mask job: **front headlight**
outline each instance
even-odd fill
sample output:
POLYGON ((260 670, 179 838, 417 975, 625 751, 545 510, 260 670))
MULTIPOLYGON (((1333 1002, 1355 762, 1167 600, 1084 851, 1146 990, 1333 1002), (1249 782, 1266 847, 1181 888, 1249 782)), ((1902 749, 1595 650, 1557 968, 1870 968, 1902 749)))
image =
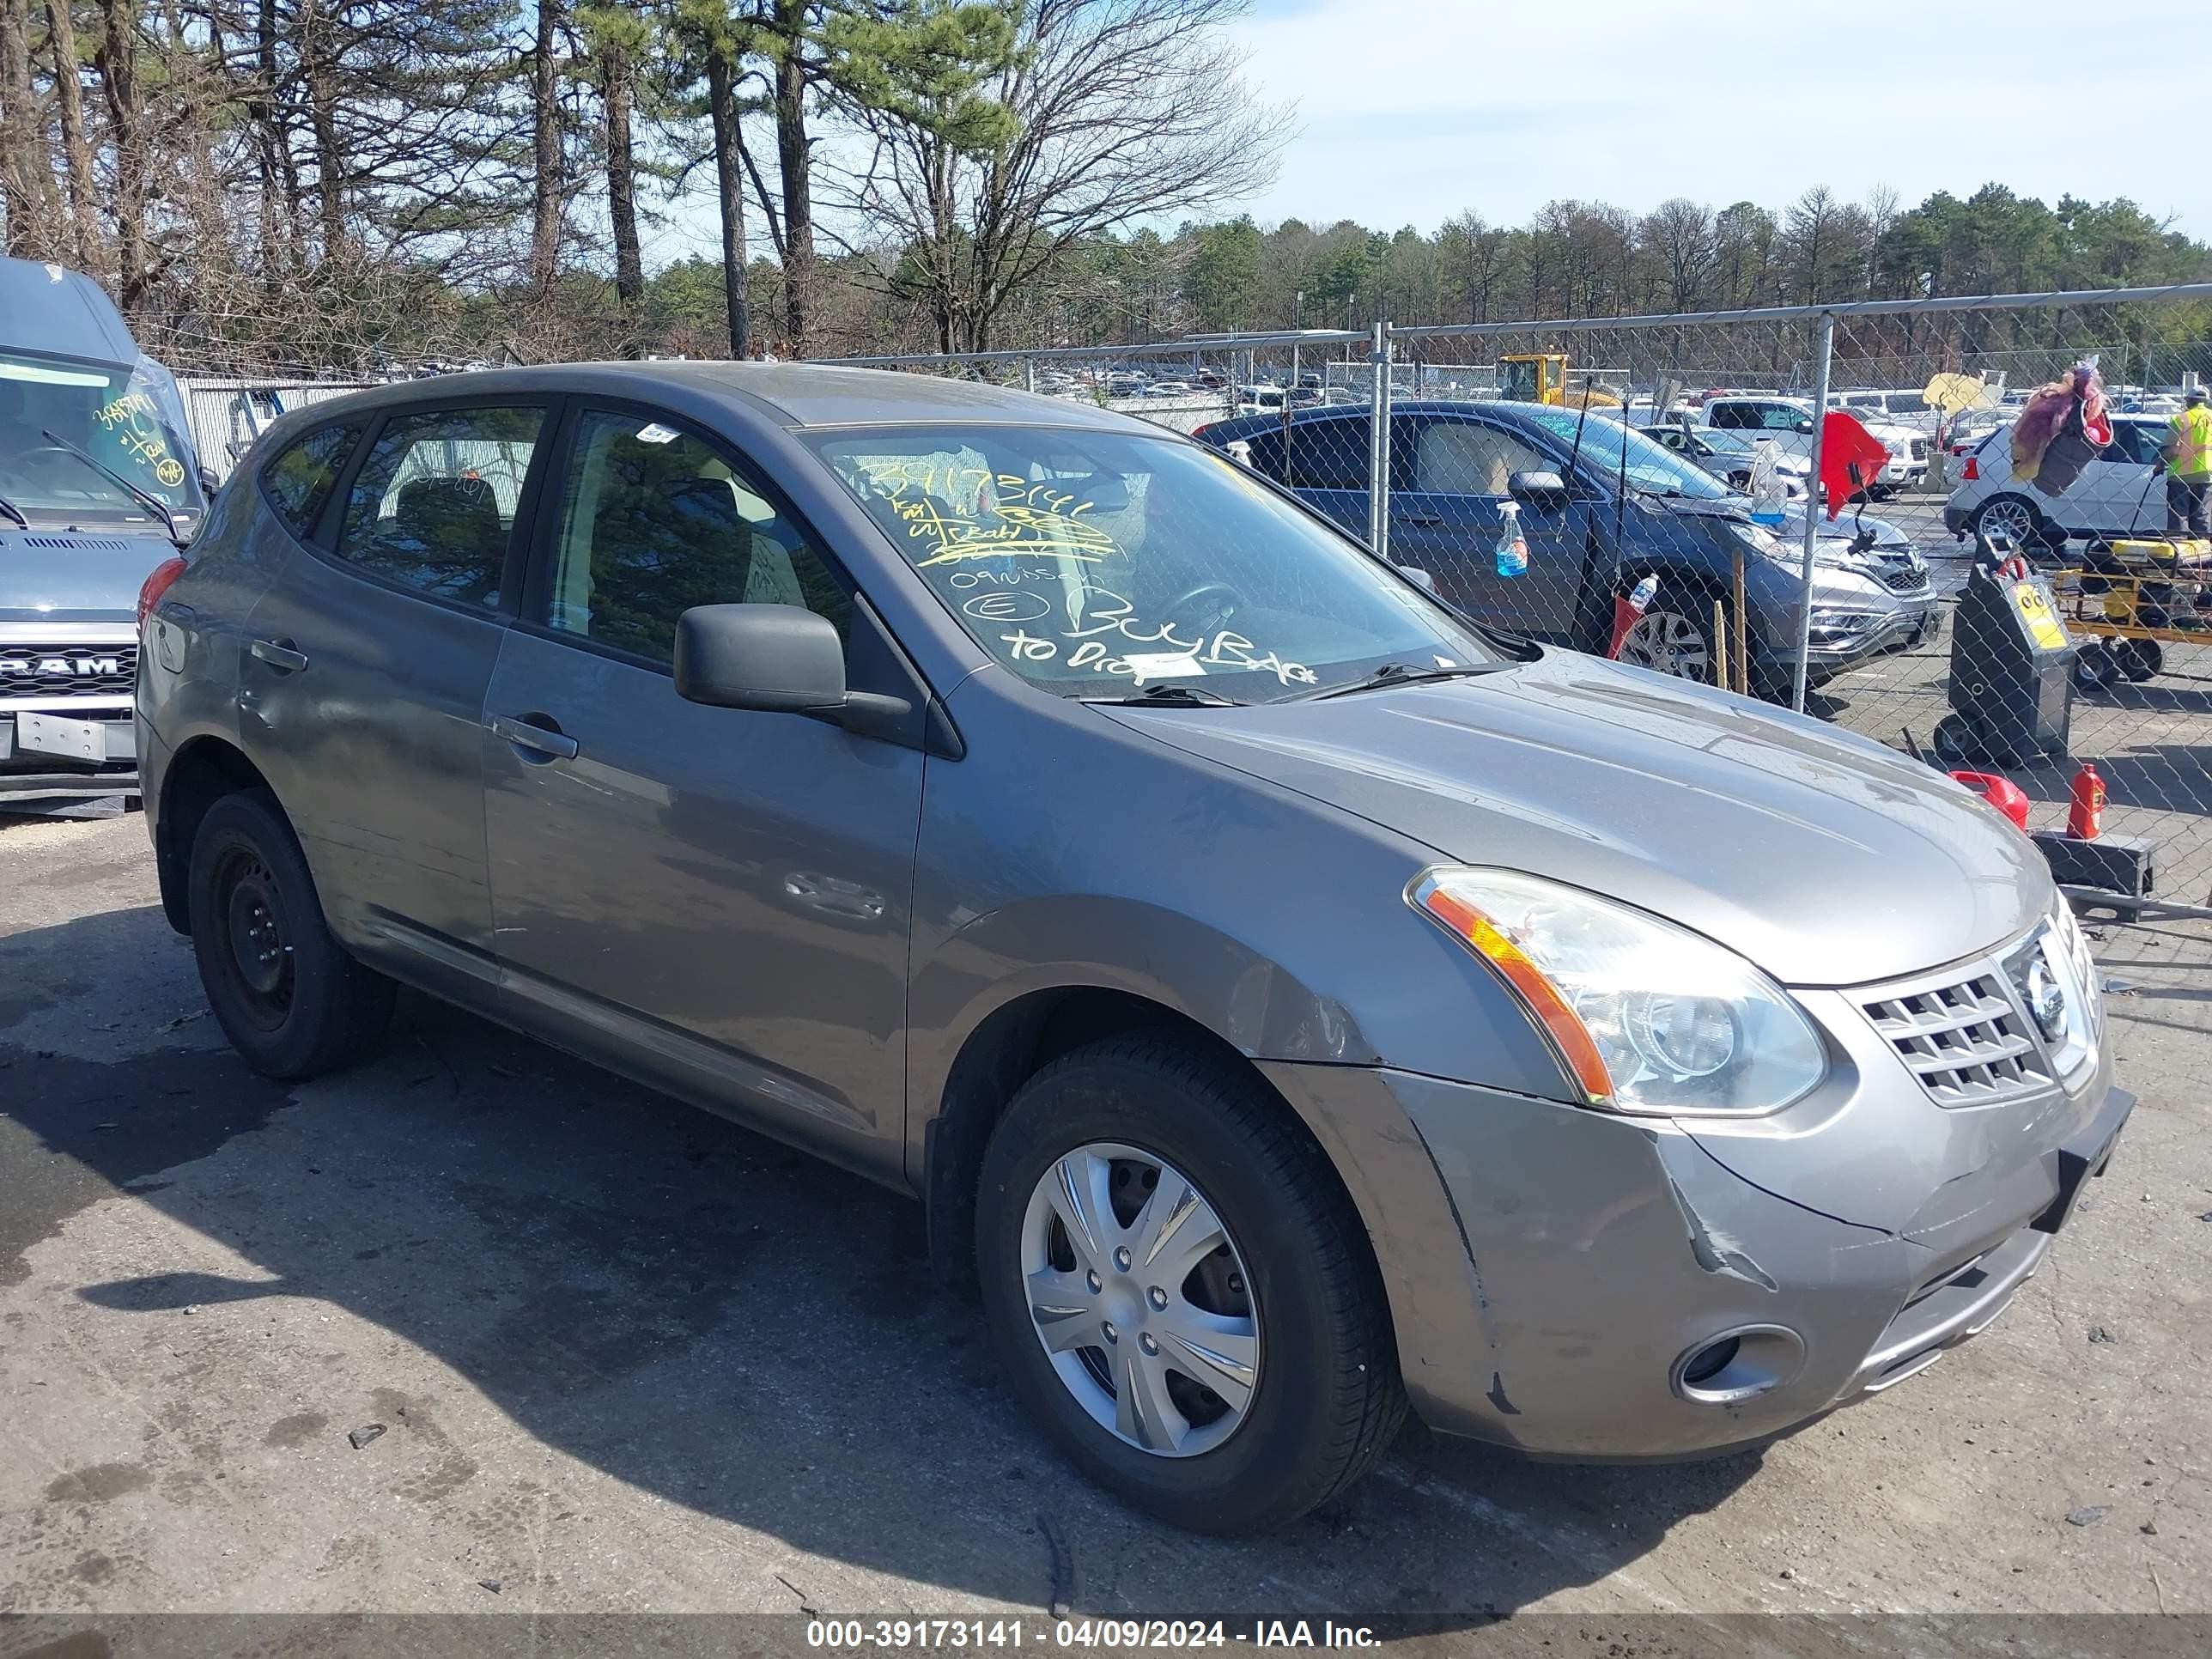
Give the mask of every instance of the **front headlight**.
POLYGON ((1827 1069, 1823 1045, 1808 1020, 1784 991, 1742 958, 1703 938, 1629 907, 1530 876, 1498 869, 1437 866, 1421 873, 1406 890, 1407 901, 1480 956, 1520 1000, 1591 1105, 1626 1113, 1671 1115, 1759 1115, 1778 1110, 1818 1085, 1827 1069))
POLYGON ((1729 526, 1729 532, 1747 549, 1770 560, 1786 561, 1790 551, 1776 536, 1762 526, 1730 520, 1729 526))

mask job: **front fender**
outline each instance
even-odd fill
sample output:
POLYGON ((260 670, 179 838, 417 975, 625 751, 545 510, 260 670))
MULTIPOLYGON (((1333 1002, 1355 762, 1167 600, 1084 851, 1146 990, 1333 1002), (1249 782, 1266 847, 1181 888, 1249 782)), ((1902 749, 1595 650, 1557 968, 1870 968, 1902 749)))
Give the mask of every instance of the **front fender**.
POLYGON ((1012 677, 986 670, 956 692, 951 709, 969 743, 965 759, 928 763, 918 858, 908 991, 907 1166, 920 1180, 927 1138, 964 1047, 993 1014, 1038 991, 1095 988, 1141 997, 1194 1021, 1251 1060, 1325 1066, 1383 1066, 1557 1097, 1567 1089, 1557 1060, 1514 1000, 1474 957, 1404 902, 1408 879, 1438 857, 1431 848, 1310 797, 1189 753, 1081 706, 1007 684, 1012 677))

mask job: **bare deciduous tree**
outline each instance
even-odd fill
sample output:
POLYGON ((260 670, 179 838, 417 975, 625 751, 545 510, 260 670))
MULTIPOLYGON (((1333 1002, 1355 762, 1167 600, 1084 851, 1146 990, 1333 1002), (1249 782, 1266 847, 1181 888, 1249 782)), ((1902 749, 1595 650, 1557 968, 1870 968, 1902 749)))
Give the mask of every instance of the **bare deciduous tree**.
POLYGON ((1011 296, 1042 277, 1082 241, 1147 219, 1251 195, 1270 181, 1291 122, 1285 112, 1247 94, 1239 77, 1243 59, 1218 31, 1247 9, 1247 0, 1036 0, 1024 9, 1012 62, 985 89, 1006 120, 994 131, 961 97, 876 108, 848 102, 844 112, 872 141, 864 161, 834 175, 855 242, 886 256, 884 283, 927 312, 944 349, 983 349, 1011 296))

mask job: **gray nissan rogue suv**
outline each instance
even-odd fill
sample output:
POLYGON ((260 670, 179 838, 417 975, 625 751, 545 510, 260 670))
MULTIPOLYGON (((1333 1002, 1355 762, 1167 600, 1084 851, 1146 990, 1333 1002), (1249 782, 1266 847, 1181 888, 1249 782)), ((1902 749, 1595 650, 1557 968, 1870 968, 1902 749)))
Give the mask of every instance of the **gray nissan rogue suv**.
POLYGON ((1900 1382, 1990 1323, 2042 1261, 2134 1103, 2112 1084, 2095 969, 2033 846, 1953 782, 1877 744, 1700 686, 1485 633, 1249 469, 1133 418, 972 384, 804 365, 650 364, 495 372, 371 391, 285 418, 264 440, 148 617, 137 696, 149 815, 167 916, 191 937, 215 1014, 254 1066, 290 1079, 344 1064, 374 1043, 404 982, 811 1150, 921 1200, 939 1261, 975 1273, 1008 1384, 1071 1459, 1131 1502, 1190 1526, 1232 1532, 1296 1517, 1361 1474, 1412 1407, 1436 1428, 1555 1456, 1665 1457, 1762 1441, 1900 1382))

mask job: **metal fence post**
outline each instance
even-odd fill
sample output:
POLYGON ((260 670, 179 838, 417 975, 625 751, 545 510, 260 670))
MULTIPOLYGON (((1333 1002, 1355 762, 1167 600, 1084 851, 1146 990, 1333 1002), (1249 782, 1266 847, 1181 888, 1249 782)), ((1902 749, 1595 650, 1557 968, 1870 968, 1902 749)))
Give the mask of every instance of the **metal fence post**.
POLYGON ((1023 362, 1024 389, 1033 395, 1036 391, 1036 365, 1034 358, 1024 358, 1023 362))
POLYGON ((1793 677, 1792 708, 1802 714, 1805 708, 1808 689, 1809 645, 1816 547, 1820 520, 1825 511, 1820 483, 1827 398, 1829 394, 1835 323, 1833 313, 1824 312, 1819 319, 1814 398, 1814 428, 1804 515, 1797 636, 1793 677))
POLYGON ((1379 319, 1373 326, 1371 356, 1369 543, 1377 557, 1389 557, 1389 506, 1390 454, 1390 365, 1392 349, 1388 324, 1379 319))

